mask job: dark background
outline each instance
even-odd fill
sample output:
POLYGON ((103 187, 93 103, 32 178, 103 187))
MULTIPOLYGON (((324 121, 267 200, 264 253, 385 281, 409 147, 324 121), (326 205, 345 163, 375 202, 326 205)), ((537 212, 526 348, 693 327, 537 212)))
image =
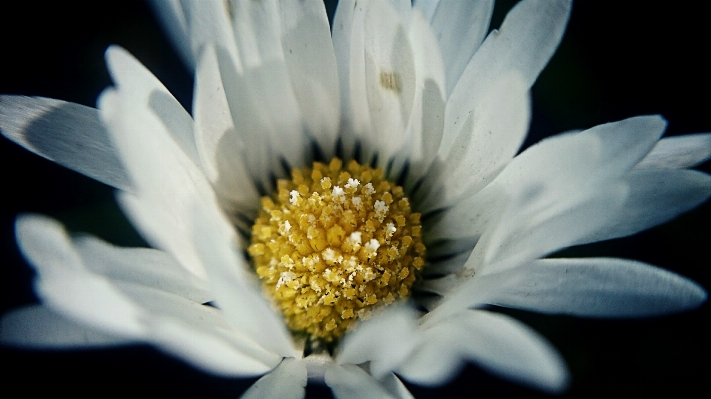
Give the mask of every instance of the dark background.
MULTIPOLYGON (((708 95, 711 91, 709 72, 707 15, 699 2, 610 1, 577 1, 561 47, 533 88, 533 121, 527 146, 546 136, 574 128, 584 128, 637 115, 661 113, 669 122, 667 135, 711 131, 708 95)), ((110 82, 103 60, 103 52, 109 44, 120 44, 140 59, 190 110, 192 81, 163 35, 148 6, 143 1, 60 2, 36 1, 0 5, 0 93, 46 96, 93 106, 98 95, 110 82)), ((546 336, 566 359, 573 379, 566 397, 643 395, 668 391, 679 397, 708 391, 708 304, 694 311, 655 319, 627 320, 601 320, 545 316, 519 311, 506 311, 546 336)), ((145 346, 100 351, 48 352, 0 348, 3 390, 24 395, 68 393, 76 397, 104 396, 108 393, 178 397, 237 397, 253 380, 216 379, 145 346)), ((73 231, 87 231, 120 245, 144 245, 116 206, 111 188, 37 157, 4 139, 0 139, 3 205, 0 214, 0 242, 3 260, 0 269, 0 312, 37 300, 31 290, 32 271, 23 261, 14 242, 13 222, 17 213, 34 212, 55 216, 73 231)), ((632 237, 570 250, 575 254, 625 257, 652 263, 676 272, 709 288, 711 204, 706 204, 672 222, 632 237)), ((470 365, 453 383, 436 389, 411 387, 416 397, 546 396, 500 379, 470 365)), ((513 1, 499 2, 492 26, 498 26, 513 1)), ((329 396, 326 388, 310 385, 308 397, 329 396)), ((708 163, 699 169, 710 172, 708 163)))

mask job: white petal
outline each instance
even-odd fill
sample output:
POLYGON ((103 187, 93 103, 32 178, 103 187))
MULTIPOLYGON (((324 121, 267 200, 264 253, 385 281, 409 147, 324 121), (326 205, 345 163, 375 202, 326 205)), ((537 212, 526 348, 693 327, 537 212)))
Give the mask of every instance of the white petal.
POLYGON ((508 204, 512 212, 517 210, 518 216, 527 211, 529 216, 537 218, 542 216, 541 210, 551 211, 554 204, 561 210, 583 201, 589 201, 595 196, 607 194, 598 190, 597 185, 617 180, 649 152, 663 132, 667 123, 659 116, 643 116, 598 126, 579 133, 561 134, 542 141, 515 157, 495 179, 491 184, 471 198, 464 200, 444 212, 434 228, 434 235, 445 238, 478 237, 487 226, 498 226, 492 220, 498 217, 508 201, 516 197, 527 210, 508 204))
POLYGON ((148 321, 150 327, 148 339, 162 350, 180 357, 193 365, 211 373, 227 376, 254 376, 264 374, 278 363, 280 357, 276 357, 267 363, 253 358, 236 349, 229 341, 215 334, 206 332, 197 327, 176 320, 160 318, 148 321))
POLYGON ((91 236, 84 236, 74 240, 74 245, 87 269, 94 273, 105 276, 113 281, 122 281, 154 288, 178 295, 198 303, 204 303, 213 299, 206 281, 199 278, 186 270, 169 255, 161 251, 144 248, 119 248, 91 236))
POLYGON ((244 155, 247 150, 238 135, 229 107, 222 81, 216 54, 213 46, 207 45, 203 51, 196 71, 193 111, 195 120, 197 145, 200 156, 205 164, 203 168, 219 195, 229 201, 234 209, 239 209, 244 214, 253 215, 257 212, 255 208, 259 202, 259 196, 250 174, 244 162, 244 155))
POLYGON ((436 278, 430 279, 425 279, 421 284, 421 289, 430 292, 435 293, 441 296, 444 296, 455 288, 461 285, 465 279, 456 274, 451 274, 436 278))
MULTIPOLYGON (((575 196, 558 201, 554 200, 544 205, 545 199, 536 197, 537 193, 519 197, 512 201, 490 237, 486 236, 480 240, 474 250, 474 256, 467 261, 470 266, 487 272, 515 266, 543 256, 569 246, 589 242, 589 237, 610 224, 613 217, 629 195, 629 188, 623 184, 611 185, 598 188, 594 194, 590 193, 579 197, 575 196), (475 255, 479 253, 483 253, 483 262, 475 255)), ((541 196, 554 195, 551 193, 541 194, 541 196)))
POLYGON ((155 288, 119 281, 111 281, 112 286, 135 305, 140 307, 144 311, 155 317, 159 316, 174 319, 178 319, 186 323, 196 326, 200 326, 206 329, 227 329, 229 326, 222 312, 210 306, 200 304, 174 294, 159 290, 155 288))
POLYGON ((193 68, 198 64, 203 48, 209 45, 223 48, 237 64, 241 68, 229 14, 229 3, 219 0, 204 0, 199 2, 191 1, 170 0, 171 2, 180 1, 180 5, 175 5, 185 22, 181 21, 185 26, 191 60, 193 68))
POLYGON ((448 100, 443 145, 444 149, 449 149, 459 129, 467 118, 474 105, 480 102, 482 93, 487 93, 486 87, 497 81, 497 77, 512 70, 519 72, 529 87, 533 84, 538 75, 555 51, 562 37, 571 10, 571 1, 567 0, 545 1, 530 0, 520 2, 508 14, 499 31, 492 31, 470 60, 448 100))
POLYGON ((416 7, 422 3, 426 3, 430 6, 436 4, 436 8, 432 13, 430 19, 433 30, 437 36, 446 68, 447 84, 446 94, 451 93, 468 63, 481 44, 488 30, 494 4, 494 0, 447 0, 435 2, 419 1, 415 3, 416 7))
POLYGON ((650 168, 689 168, 698 165, 711 158, 711 133, 706 133, 702 134, 698 134, 678 136, 665 138, 659 141, 648 155, 638 163, 636 167, 641 169, 650 168))
POLYGON ((564 363, 555 350, 540 336, 534 331, 509 317, 484 311, 468 310, 457 314, 425 331, 419 351, 405 361, 397 372, 408 380, 423 384, 441 384, 454 376, 465 360, 473 361, 482 367, 507 378, 551 392, 559 392, 567 386, 568 376, 564 363))
POLYGON ((477 105, 464 123, 464 126, 456 138, 449 153, 440 155, 441 166, 428 175, 422 191, 431 194, 426 196, 420 210, 422 212, 447 206, 465 194, 477 192, 492 180, 495 176, 516 154, 527 133, 530 117, 529 95, 525 83, 518 74, 509 74, 501 77, 500 81, 491 87, 484 103, 477 105))
POLYGON ((309 0, 300 2, 280 2, 282 28, 282 44, 286 65, 295 96, 309 135, 315 138, 328 159, 333 155, 340 121, 340 95, 336 62, 328 21, 323 2, 319 0, 309 0))
POLYGON ((406 143, 402 153, 395 155, 410 163, 409 177, 406 183, 413 182, 404 188, 409 191, 414 190, 414 184, 423 177, 437 156, 437 151, 442 137, 444 117, 444 102, 441 89, 432 79, 427 79, 418 94, 408 128, 410 138, 406 143))
POLYGON ((360 139, 368 136, 372 130, 372 125, 366 92, 365 73, 364 40, 364 24, 367 7, 362 2, 358 4, 355 0, 344 0, 339 2, 334 18, 332 37, 339 75, 339 86, 341 90, 341 117, 343 121, 341 138, 346 156, 352 156, 356 142, 360 139))
MULTIPOLYGON (((186 347, 200 346, 200 343, 186 342, 194 332, 215 345, 227 347, 232 356, 244 358, 244 364, 236 365, 237 369, 230 372, 234 375, 253 375, 254 371, 240 371, 240 367, 248 366, 256 363, 263 367, 271 368, 279 362, 281 357, 265 349, 249 337, 236 330, 232 329, 225 317, 224 313, 212 307, 199 304, 169 293, 152 288, 123 282, 113 282, 113 286, 145 313, 143 324, 147 325, 146 340, 161 347, 165 344, 164 328, 175 334, 169 338, 170 344, 165 350, 178 357, 193 361, 181 348, 186 347)), ((220 364, 223 360, 213 360, 216 365, 220 364)))
POLYGON ((419 10, 428 21, 432 20, 437 9, 440 3, 440 0, 413 0, 413 8, 419 10))
POLYGON ((145 340, 171 354, 212 372, 235 376, 248 376, 261 374, 277 365, 281 357, 263 348, 256 342, 238 331, 231 328, 222 312, 209 306, 200 305, 169 293, 130 284, 120 283, 116 285, 126 297, 142 308, 146 315, 142 321, 146 326, 145 340))
POLYGON ((17 223, 18 242, 23 252, 38 271, 39 277, 36 283, 36 290, 45 305, 63 316, 95 328, 118 336, 152 343, 176 356, 183 358, 209 371, 231 375, 251 375, 260 374, 275 366, 281 357, 267 351, 230 328, 222 313, 213 307, 204 306, 168 292, 127 282, 111 281, 93 273, 85 267, 66 234, 56 222, 37 216, 22 216, 17 223))
MULTIPOLYGON (((547 254, 568 246, 586 242, 607 225, 627 198, 629 190, 625 184, 617 183, 603 186, 598 186, 595 190, 576 194, 575 190, 562 190, 562 195, 545 194, 545 190, 524 192, 521 197, 509 203, 507 209, 478 241, 464 267, 477 273, 464 274, 459 287, 445 296, 437 308, 426 316, 434 320, 440 320, 448 315, 479 303, 483 294, 477 287, 478 276, 520 266, 547 254), (473 274, 474 278, 467 278, 473 274)), ((442 288, 447 291, 458 285, 456 281, 442 288)))
MULTIPOLYGON (((116 91, 108 90, 103 93, 99 101, 102 117, 109 128, 122 155, 122 159, 130 173, 138 191, 138 195, 120 195, 120 199, 127 213, 134 223, 154 246, 167 251, 189 270, 201 277, 205 277, 204 268, 191 243, 191 232, 189 228, 193 207, 199 204, 211 218, 223 219, 210 184, 192 158, 183 151, 185 147, 180 146, 172 132, 143 101, 149 101, 142 97, 132 85, 148 77, 136 78, 125 76, 125 80, 116 91)), ((112 48, 107 53, 109 64, 122 71, 140 69, 132 57, 119 48, 112 48)))
MULTIPOLYGON (((434 214, 427 222, 428 234, 424 238, 428 244, 443 240, 455 240, 469 237, 474 243, 489 228, 490 224, 495 223, 500 217, 509 198, 504 187, 495 184, 491 184, 486 187, 471 197, 462 199, 452 207, 434 214)), ((430 195, 438 195, 434 193, 430 195)))
POLYGON ((389 4, 397 14, 399 16, 400 20, 403 24, 407 25, 411 18, 412 2, 411 0, 388 0, 389 4))
POLYGON ((608 211, 612 216, 607 224, 601 229, 586 239, 586 243, 627 236, 663 223, 703 203, 711 194, 711 176, 703 173, 691 170, 661 169, 632 170, 623 180, 628 186, 630 190, 625 202, 619 208, 612 208, 608 211))
POLYGON ((429 264, 424 268, 422 272, 425 277, 429 275, 442 275, 454 273, 460 270, 470 255, 470 251, 442 259, 428 260, 429 264))
POLYGON ((171 209, 159 204, 154 204, 132 195, 124 194, 118 194, 117 199, 121 207, 133 224, 150 244, 168 253, 178 261, 184 268, 192 273, 198 278, 205 280, 207 275, 204 269, 203 262, 197 254, 190 236, 189 222, 183 219, 180 213, 181 209, 171 209))
POLYGON ((169 38, 180 54, 185 64, 189 69, 194 70, 197 58, 192 49, 190 37, 188 30, 186 15, 181 5, 181 0, 154 0, 150 2, 155 10, 155 13, 159 19, 163 27, 169 34, 169 38))
POLYGON ((23 254, 37 271, 39 276, 35 284, 37 293, 45 304, 62 315, 94 327, 120 336, 133 337, 140 337, 145 333, 140 321, 142 311, 129 301, 105 279, 90 273, 83 266, 79 256, 73 248, 63 228, 56 221, 40 216, 24 215, 19 217, 16 223, 17 241, 23 254))
POLYGON ((393 176, 398 176, 401 171, 402 165, 409 162, 410 168, 408 181, 417 181, 426 172, 437 153, 443 131, 445 102, 445 72, 443 62, 438 55, 439 51, 436 38, 424 16, 418 12, 413 12, 410 17, 408 34, 412 49, 416 76, 415 89, 415 95, 412 111, 406 128, 404 146, 396 153, 396 159, 392 162, 394 167, 387 171, 393 176))
POLYGON ((651 150, 666 128, 666 121, 659 116, 639 116, 597 126, 579 133, 556 135, 529 148, 521 154, 497 177, 496 181, 504 183, 510 190, 514 190, 531 177, 536 176, 541 180, 549 181, 553 184, 569 185, 578 184, 592 185, 600 181, 620 176, 631 168, 651 150))
POLYGON ((307 383, 307 372, 305 364, 302 361, 291 358, 285 358, 275 369, 261 378, 245 392, 241 399, 283 398, 286 399, 302 399, 305 395, 305 387, 307 383))
POLYGON ((132 188, 131 180, 121 162, 119 153, 112 142, 109 133, 102 123, 97 110, 89 107, 57 100, 35 97, 13 96, 0 96, 0 130, 4 136, 31 151, 48 159, 114 187, 128 191, 132 188))
POLYGON ((280 155, 292 166, 302 166, 309 149, 309 141, 304 129, 304 122, 296 95, 292 86, 287 63, 282 45, 282 30, 279 6, 276 1, 251 2, 237 1, 232 3, 233 29, 243 69, 230 71, 223 69, 222 79, 233 114, 241 135, 257 135, 266 137, 270 146, 276 151, 277 157, 269 159, 272 163, 269 168, 276 171, 280 165, 280 155), (237 75, 229 77, 228 72, 237 75))
POLYGON ((106 347, 134 343, 133 340, 110 335, 82 324, 77 323, 41 305, 33 305, 13 310, 5 315, 0 320, 0 342, 4 345, 48 349, 72 349, 106 347))
POLYGON ((662 315, 695 308, 707 299, 707 293, 697 284, 676 274, 639 262, 620 259, 604 258, 562 259, 540 259, 529 265, 495 275, 480 283, 492 286, 486 301, 493 304, 547 313, 600 317, 637 317, 662 315))
POLYGON ((392 373, 388 373, 380 382, 383 386, 394 398, 401 399, 415 399, 406 387, 402 382, 396 375, 392 373))
POLYGON ((377 379, 383 378, 389 372, 399 365, 402 360, 410 353, 418 342, 415 334, 416 326, 416 313, 407 306, 392 306, 385 309, 381 313, 366 321, 359 323, 356 329, 344 337, 336 360, 338 364, 359 364, 370 361, 370 372, 377 379))
POLYGON ((336 399, 395 399, 389 394, 384 387, 359 367, 349 364, 341 366, 334 365, 326 371, 325 380, 326 384, 331 388, 336 399))
POLYGON ((238 146, 243 149, 242 156, 244 163, 255 182, 265 188, 271 187, 270 172, 272 170, 274 159, 278 157, 273 154, 270 135, 265 133, 262 118, 262 112, 258 109, 249 92, 244 75, 238 68, 236 62, 227 50, 221 47, 215 48, 220 76, 227 102, 229 106, 232 120, 236 129, 237 143, 232 143, 232 146, 238 146))
POLYGON ((131 55, 123 49, 117 46, 108 47, 105 55, 107 64, 120 96, 135 107, 141 107, 148 111, 162 123, 163 127, 186 155, 198 166, 200 163, 193 135, 193 121, 189 114, 182 106, 168 91, 153 74, 131 55))
POLYGON ((291 340, 291 335, 287 330, 282 318, 271 309, 267 300, 262 296, 258 286, 252 275, 248 274, 248 266, 239 254, 234 242, 226 234, 220 234, 220 229, 210 224, 210 220, 197 210, 193 217, 193 238, 196 242, 196 246, 206 265, 208 274, 217 305, 224 311, 226 317, 234 328, 259 343, 262 347, 275 353, 287 357, 295 357, 296 353, 291 340))
POLYGON ((409 121, 414 102, 416 85, 416 76, 413 53, 406 28, 402 25, 396 11, 385 2, 373 2, 365 4, 368 8, 365 15, 364 30, 365 81, 367 98, 372 124, 369 140, 375 145, 380 162, 384 164, 396 153, 405 142, 406 136, 405 130, 409 121))

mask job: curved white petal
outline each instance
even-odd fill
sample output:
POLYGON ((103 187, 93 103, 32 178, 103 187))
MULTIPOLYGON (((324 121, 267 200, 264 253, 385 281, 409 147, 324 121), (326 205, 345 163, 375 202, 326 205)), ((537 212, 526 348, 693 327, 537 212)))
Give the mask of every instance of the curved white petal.
POLYGON ((413 395, 409 391, 399 378, 393 373, 388 373, 385 377, 380 380, 380 382, 385 389, 396 399, 414 399, 413 395))
POLYGON ((608 258, 584 258, 580 259, 542 259, 521 267, 495 275, 486 276, 479 285, 489 285, 487 303, 548 313, 598 317, 631 317, 656 316, 695 308, 707 299, 707 293, 697 284, 676 274, 636 261, 608 258))
POLYGON ((476 106, 469 115, 446 157, 438 159, 442 166, 431 170, 422 189, 426 196, 419 210, 422 212, 447 206, 468 193, 475 193, 491 181, 500 170, 513 158, 526 136, 530 119, 530 109, 528 89, 520 76, 514 73, 501 76, 500 81, 491 86, 484 102, 476 106))
POLYGON ((408 36, 412 49, 415 71, 415 94, 409 119, 407 123, 404 143, 393 159, 389 160, 392 165, 388 171, 389 175, 395 177, 400 174, 405 163, 409 163, 409 181, 415 182, 423 176, 436 156, 443 132, 445 103, 445 70, 439 51, 437 40, 427 21, 420 12, 412 12, 408 27, 408 36))
MULTIPOLYGON (((471 273, 458 273, 459 281, 446 281, 446 286, 433 287, 438 290, 445 290, 447 294, 438 305, 427 317, 431 323, 480 302, 485 291, 480 289, 478 283, 482 275, 521 266, 542 256, 568 246, 586 242, 607 225, 628 196, 629 190, 625 184, 617 183, 597 188, 594 193, 587 192, 577 196, 565 197, 564 195, 542 207, 539 201, 547 194, 532 192, 529 199, 524 195, 513 201, 493 225, 492 230, 488 231, 479 239, 472 253, 464 265, 471 273)), ((567 195, 571 191, 564 191, 567 195)))
POLYGON ((317 141, 323 151, 326 158, 333 156, 340 122, 340 94, 336 62, 327 15, 322 0, 308 0, 299 2, 280 2, 282 45, 286 65, 297 102, 309 135, 317 141))
POLYGON ((490 184, 471 197, 463 198, 451 207, 434 214, 427 222, 428 234, 424 237, 426 244, 435 243, 439 240, 455 240, 465 238, 476 240, 488 229, 491 224, 496 222, 505 208, 509 197, 504 187, 494 184, 490 184))
POLYGON ((18 242, 23 253, 38 272, 36 290, 43 302, 54 311, 72 320, 117 336, 152 343, 175 355, 211 371, 231 375, 251 375, 260 374, 275 366, 280 361, 280 356, 270 353, 237 331, 231 329, 223 314, 214 308, 202 305, 165 291, 128 282, 114 281, 93 273, 85 265, 61 226, 53 220, 37 216, 22 216, 17 223, 18 242), (235 360, 235 364, 226 364, 230 359, 235 360))
POLYGON ((106 277, 113 281, 121 281, 151 287, 178 295, 197 303, 204 303, 213 299, 207 281, 199 278, 186 270, 174 259, 162 251, 144 248, 120 248, 112 245, 90 236, 83 236, 72 241, 86 268, 92 272, 106 277))
POLYGON ((3 315, 0 321, 0 341, 3 345, 47 349, 73 349, 107 347, 134 343, 134 340, 124 338, 111 335, 82 324, 77 323, 41 305, 32 305, 13 310, 3 315))
POLYGON ((659 116, 642 116, 602 125, 581 132, 558 135, 542 141, 515 157, 487 187, 472 197, 464 200, 443 212, 433 229, 437 237, 445 238, 478 237, 486 226, 501 226, 501 223, 491 223, 512 199, 517 198, 525 208, 516 207, 509 204, 509 208, 520 216, 525 212, 532 217, 543 217, 542 211, 551 212, 554 205, 560 209, 580 201, 587 201, 598 195, 599 184, 608 185, 625 174, 650 151, 665 129, 666 122, 659 116))
POLYGON ((644 169, 632 171, 623 178, 623 182, 629 187, 629 193, 624 203, 617 208, 610 208, 609 213, 612 214, 608 222, 598 231, 586 238, 585 242, 592 242, 627 236, 668 221, 681 214, 701 204, 711 196, 711 176, 703 173, 691 170, 663 169, 644 169))
POLYGON ((226 49, 230 56, 237 64, 240 68, 238 53, 230 18, 230 6, 228 2, 219 0, 206 0, 198 2, 192 1, 184 1, 176 0, 181 2, 179 6, 184 19, 188 37, 193 66, 197 64, 204 47, 210 45, 226 49))
POLYGON ((401 22, 407 26, 407 25, 411 19, 412 0, 387 0, 388 4, 392 7, 399 17, 401 22))
POLYGON ((413 0, 413 8, 419 10, 428 21, 432 21, 435 13, 440 3, 440 0, 413 0))
POLYGON ((291 358, 285 358, 276 368, 261 378, 242 395, 241 399, 283 398, 284 399, 302 399, 305 395, 305 387, 307 383, 307 372, 305 364, 299 360, 291 358))
POLYGON ((188 31, 187 19, 180 0, 152 0, 150 2, 155 10, 155 13, 159 19, 163 27, 169 34, 169 38, 181 56, 185 64, 190 70, 194 70, 197 60, 196 54, 192 52, 191 37, 188 31))
POLYGON ((140 309, 125 299, 121 293, 104 278, 89 273, 84 267, 78 253, 73 249, 70 241, 61 225, 51 219, 35 215, 24 215, 17 218, 16 231, 18 244, 23 254, 38 273, 38 278, 35 283, 37 293, 44 303, 62 315, 92 326, 121 336, 132 337, 141 337, 145 331, 140 321, 141 313, 140 309))
POLYGON ((366 321, 360 322, 354 331, 345 336, 340 346, 336 360, 338 364, 359 364, 370 361, 370 372, 377 379, 383 378, 389 372, 399 365, 406 356, 411 352, 418 342, 415 332, 416 328, 416 313, 408 307, 404 306, 392 306, 385 309, 381 313, 366 321))
POLYGON ((629 188, 622 184, 611 184, 597 189, 595 193, 586 193, 580 196, 572 195, 569 199, 556 200, 546 203, 550 198, 541 197, 556 194, 529 192, 514 198, 500 219, 490 236, 486 235, 479 241, 474 251, 475 255, 467 261, 470 267, 482 270, 486 273, 518 265, 543 256, 563 248, 589 241, 589 237, 610 224, 613 217, 629 195, 629 188), (478 258, 479 252, 484 257, 478 258))
MULTIPOLYGON (((171 131, 177 130, 166 125, 146 102, 146 95, 133 86, 151 78, 122 76, 118 89, 105 91, 99 101, 102 117, 108 127, 119 149, 124 163, 129 171, 137 189, 137 195, 120 193, 119 198, 129 217, 153 245, 170 253, 185 267, 200 277, 205 277, 204 267, 191 242, 191 232, 189 228, 193 207, 197 204, 203 208, 208 216, 217 220, 224 219, 211 186, 195 162, 195 157, 189 156, 171 131)), ((142 73, 149 74, 126 52, 117 48, 111 48, 106 52, 110 63, 119 75, 123 72, 136 70, 138 75, 142 73)), ((192 124, 188 115, 188 126, 192 135, 192 124)))
POLYGON ((196 326, 185 323, 178 320, 163 318, 159 317, 148 321, 147 339, 158 348, 181 358, 204 371, 225 376, 254 376, 263 374, 267 372, 278 363, 280 357, 276 356, 268 362, 257 360, 236 349, 229 341, 215 334, 203 330, 196 326))
POLYGON ((426 1, 415 1, 414 6, 421 9, 430 22, 433 30, 437 37, 446 69, 447 83, 446 91, 447 95, 451 93, 468 63, 481 44, 488 31, 490 21, 494 6, 494 0, 460 0, 426 1))
MULTIPOLYGON (((128 52, 117 46, 108 47, 105 55, 107 64, 112 77, 116 85, 117 91, 122 99, 136 108, 142 108, 160 121, 164 129, 180 148, 196 165, 201 165, 198 155, 193 134, 193 121, 189 114, 155 76, 128 52)), ((122 151, 122 161, 127 159, 122 151)), ((114 136, 114 142, 118 141, 114 136)), ((130 169, 131 165, 125 165, 130 169)))
POLYGON ((510 165, 496 178, 496 182, 504 184, 510 192, 526 187, 525 183, 535 176, 537 180, 549 182, 553 185, 583 185, 588 186, 620 176, 637 164, 654 146, 666 128, 666 122, 661 116, 640 116, 597 126, 579 133, 563 134, 551 137, 529 148, 514 159, 510 165))
POLYGON ((365 79, 364 30, 365 12, 367 8, 362 2, 358 3, 354 0, 344 0, 339 2, 334 18, 332 37, 337 64, 341 97, 341 137, 343 149, 346 157, 352 156, 357 142, 370 134, 372 124, 367 99, 365 79))
POLYGON ((387 162, 402 146, 407 138, 406 130, 414 104, 417 81, 413 50, 408 35, 407 28, 402 24, 396 11, 386 2, 370 2, 363 5, 367 8, 363 27, 364 53, 364 81, 372 128, 366 141, 367 144, 373 145, 378 154, 379 166, 384 166, 387 162))
POLYGON ((195 121, 196 139, 199 154, 204 163, 203 169, 219 195, 230 203, 230 208, 238 209, 243 214, 252 215, 256 213, 259 196, 245 163, 246 143, 240 139, 232 117, 222 81, 215 49, 212 45, 206 45, 202 52, 196 71, 193 111, 195 121))
POLYGON ((242 66, 241 70, 228 71, 224 68, 222 78, 237 127, 244 127, 238 132, 242 135, 264 135, 277 154, 271 161, 270 169, 275 172, 281 164, 279 157, 283 157, 291 166, 302 165, 309 151, 309 143, 297 97, 291 83, 287 62, 282 45, 283 36, 279 4, 275 1, 252 2, 234 1, 230 3, 233 31, 242 66), (237 76, 227 76, 228 72, 237 76))
POLYGON ((693 167, 711 158, 711 133, 704 133, 702 134, 692 134, 665 138, 659 141, 648 155, 638 163, 636 167, 640 169, 653 168, 688 168, 693 167))
MULTIPOLYGON (((224 313, 212 307, 199 304, 166 292, 129 283, 113 282, 113 286, 129 301, 139 307, 144 314, 141 321, 147 327, 144 339, 161 347, 165 344, 164 339, 169 339, 169 345, 163 349, 188 361, 192 361, 189 348, 201 350, 202 345, 224 347, 228 357, 243 358, 242 364, 231 365, 233 371, 224 371, 230 375, 251 375, 260 374, 278 364, 282 357, 265 349, 241 331, 231 328, 224 313), (195 343, 189 342, 193 333, 201 337, 195 343), (163 335, 168 331, 172 333, 168 336, 163 335)), ((225 360, 221 359, 213 359, 213 365, 202 365, 203 360, 198 360, 198 365, 205 368, 218 367, 225 360)), ((219 352, 215 352, 213 356, 219 356, 219 352)))
POLYGON ((452 378, 462 365, 463 361, 472 361, 494 373, 551 392, 560 392, 567 386, 568 375, 563 361, 554 348, 533 330, 509 317, 479 310, 468 310, 456 314, 424 331, 422 343, 416 352, 403 363, 397 372, 407 380, 422 384, 440 384, 452 378))
POLYGON ((102 123, 97 110, 86 106, 47 98, 0 95, 0 132, 6 137, 36 154, 109 185, 125 191, 132 191, 131 180, 120 159, 120 155, 111 140, 109 132, 102 123))
POLYGON ((203 263, 197 253, 191 240, 188 223, 179 217, 181 209, 175 209, 167 208, 161 204, 153 204, 136 196, 125 194, 117 194, 117 201, 127 216, 150 244, 170 254, 187 270, 194 274, 197 278, 207 279, 203 263))
POLYGON ((325 376, 325 382, 331 389, 336 399, 396 399, 389 392, 372 377, 359 367, 351 364, 341 366, 335 365, 327 369, 325 376))
POLYGON ((225 234, 196 208, 193 218, 193 239, 200 255, 205 261, 207 272, 217 305, 221 308, 232 326, 258 343, 264 348, 285 357, 296 357, 297 355, 283 319, 273 311, 259 289, 257 283, 248 272, 248 266, 241 256, 235 242, 231 241, 229 235, 225 234))
POLYGON ((497 77, 514 70, 521 74, 528 86, 532 85, 540 72, 552 56, 561 39, 570 14, 571 0, 540 1, 534 0, 527 0, 519 3, 509 12, 499 31, 492 31, 476 52, 467 65, 448 99, 443 144, 443 150, 447 151, 474 105, 481 101, 480 95, 487 92, 486 87, 497 81, 497 77))

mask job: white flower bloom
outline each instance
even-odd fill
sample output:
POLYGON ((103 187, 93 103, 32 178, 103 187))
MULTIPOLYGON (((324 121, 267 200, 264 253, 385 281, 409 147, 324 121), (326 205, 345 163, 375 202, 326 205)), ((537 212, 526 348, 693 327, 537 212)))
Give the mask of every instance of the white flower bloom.
MULTIPOLYGON (((37 272, 36 291, 43 304, 22 308, 3 316, 0 337, 4 343, 40 347, 81 347, 147 342, 206 371, 223 376, 262 376, 244 397, 302 397, 308 379, 325 382, 338 398, 411 397, 400 378, 421 385, 439 385, 453 378, 464 362, 471 361, 496 374, 554 393, 565 388, 569 380, 562 358, 541 336, 515 319, 483 308, 493 305, 564 315, 615 317, 662 315, 696 307, 706 299, 706 291, 688 279, 640 262, 614 258, 545 258, 562 248, 630 235, 664 222, 700 204, 711 195, 711 176, 688 169, 711 157, 711 134, 661 139, 667 123, 660 116, 641 116, 547 139, 518 154, 530 121, 529 89, 558 46, 570 15, 570 1, 523 1, 510 12, 499 30, 487 34, 493 2, 430 2, 340 1, 331 32, 320 0, 300 2, 163 2, 158 4, 186 61, 195 68, 196 83, 191 116, 152 74, 127 52, 114 46, 105 55, 115 86, 102 93, 97 110, 57 100, 12 96, 0 97, 0 128, 4 135, 34 152, 119 189, 118 199, 126 214, 155 249, 115 247, 94 237, 70 237, 59 223, 43 216, 25 215, 17 219, 17 241, 24 255, 37 272), (415 288, 435 296, 414 295, 418 310, 400 303, 382 308, 333 343, 332 352, 307 353, 314 348, 295 339, 260 291, 245 253, 250 226, 260 211, 260 193, 274 191, 273 175, 285 176, 285 167, 308 167, 313 157, 359 159, 385 170, 388 178, 401 181, 413 208, 422 214, 427 263, 415 288)), ((374 214, 391 235, 401 233, 392 222, 383 223, 391 207, 375 197, 378 187, 348 178, 348 185, 326 187, 341 208, 347 201, 347 190, 363 188, 356 207, 374 201, 374 214)), ((364 232, 354 231, 345 239, 378 254, 391 248, 364 232)), ((269 264, 288 263, 288 272, 279 273, 277 288, 299 282, 292 257, 269 264)), ((318 253, 329 264, 354 264, 330 247, 318 253)), ((310 195, 286 190, 287 202, 296 207, 310 195)), ((281 235, 299 229, 296 223, 279 221, 281 235)), ((326 277, 345 285, 327 268, 326 277)), ((303 265, 321 261, 312 255, 303 265)))

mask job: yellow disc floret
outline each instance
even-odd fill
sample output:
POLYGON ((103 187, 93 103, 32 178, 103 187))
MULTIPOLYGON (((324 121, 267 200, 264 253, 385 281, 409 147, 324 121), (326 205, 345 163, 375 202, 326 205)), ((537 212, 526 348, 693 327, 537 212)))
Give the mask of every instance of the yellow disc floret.
POLYGON ((425 249, 421 239, 420 214, 411 212, 410 205, 401 187, 384 179, 382 171, 351 161, 344 169, 340 159, 334 158, 328 165, 316 162, 312 168, 292 169, 292 180, 279 180, 276 197, 262 197, 262 209, 252 228, 252 238, 249 250, 257 274, 283 314, 289 328, 296 333, 305 333, 312 340, 330 342, 340 337, 356 319, 366 317, 373 308, 409 296, 411 287, 424 264, 425 249))

